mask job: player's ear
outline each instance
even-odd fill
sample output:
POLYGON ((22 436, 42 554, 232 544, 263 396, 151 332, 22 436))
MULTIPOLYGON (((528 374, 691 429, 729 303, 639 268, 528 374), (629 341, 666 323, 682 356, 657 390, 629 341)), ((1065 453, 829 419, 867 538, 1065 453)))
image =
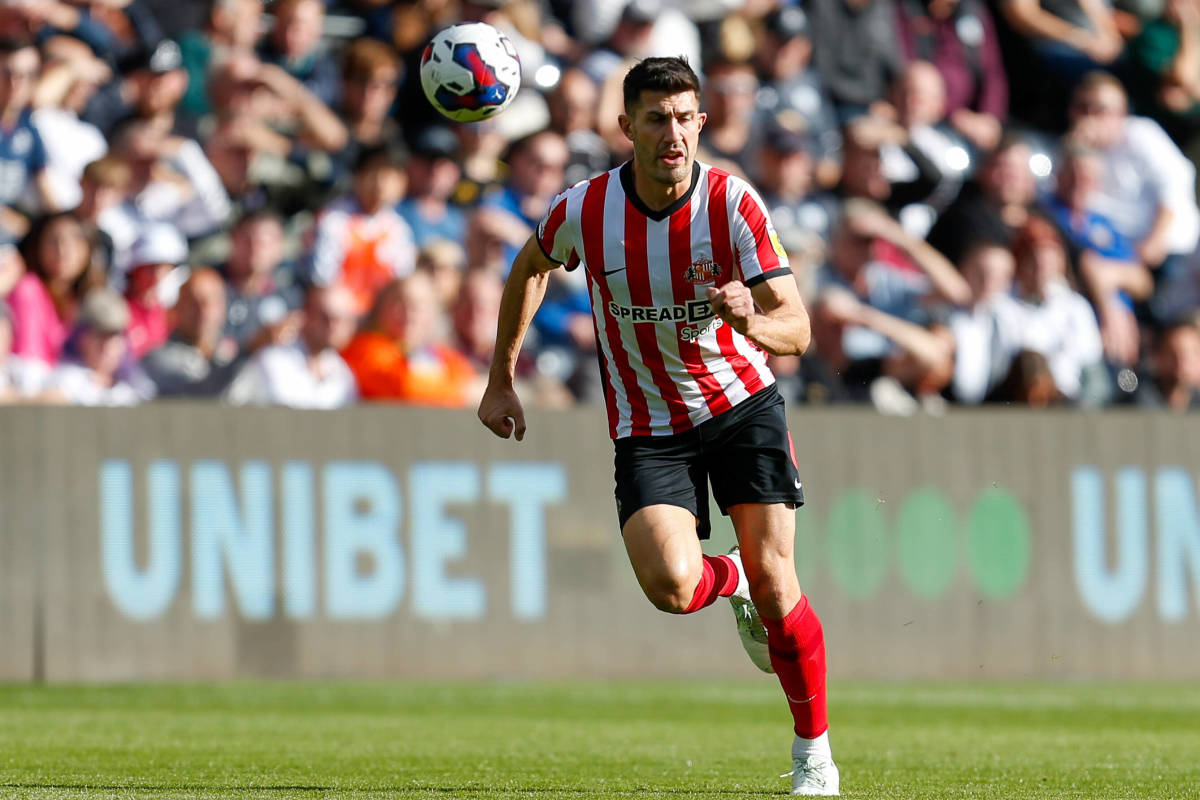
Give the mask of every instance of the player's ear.
POLYGON ((697 131, 702 130, 706 121, 707 117, 707 112, 699 112, 697 116, 698 124, 697 131))
POLYGON ((633 141, 633 135, 630 117, 623 113, 618 116, 618 123, 621 131, 628 140, 633 141))

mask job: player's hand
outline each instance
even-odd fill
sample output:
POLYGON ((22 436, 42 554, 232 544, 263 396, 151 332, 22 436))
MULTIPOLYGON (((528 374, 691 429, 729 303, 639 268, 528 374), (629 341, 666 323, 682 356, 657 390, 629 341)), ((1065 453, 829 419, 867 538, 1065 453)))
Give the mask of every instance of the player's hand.
POLYGON ((754 301, 750 291, 742 282, 734 280, 727 283, 719 288, 708 287, 706 291, 714 312, 741 334, 745 334, 749 320, 756 312, 754 301))
POLYGON ((478 408, 478 417, 487 428, 501 438, 507 439, 514 434, 517 441, 522 441, 526 430, 526 424, 522 405, 513 387, 509 384, 498 384, 490 380, 478 408))

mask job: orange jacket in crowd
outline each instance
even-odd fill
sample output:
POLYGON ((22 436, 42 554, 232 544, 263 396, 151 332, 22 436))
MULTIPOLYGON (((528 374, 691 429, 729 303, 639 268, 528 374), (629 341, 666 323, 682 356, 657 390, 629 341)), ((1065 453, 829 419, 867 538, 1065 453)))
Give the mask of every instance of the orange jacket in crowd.
POLYGON ((456 350, 439 344, 431 345, 407 357, 400 343, 379 332, 367 331, 356 335, 341 354, 356 377, 361 396, 365 399, 396 400, 419 405, 451 407, 463 407, 471 403, 475 372, 467 358, 456 350))

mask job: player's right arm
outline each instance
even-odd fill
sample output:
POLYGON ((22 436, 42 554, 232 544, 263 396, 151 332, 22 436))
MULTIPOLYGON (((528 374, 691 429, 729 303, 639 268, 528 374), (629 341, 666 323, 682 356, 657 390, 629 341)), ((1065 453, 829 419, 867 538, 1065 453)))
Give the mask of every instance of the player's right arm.
POLYGON ((498 317, 496 343, 486 388, 478 410, 478 416, 482 423, 499 437, 507 439, 514 434, 518 442, 523 439, 526 427, 523 409, 514 387, 516 366, 522 343, 534 316, 545 295, 549 271, 560 265, 544 253, 535 236, 531 236, 515 259, 505 285, 498 317))

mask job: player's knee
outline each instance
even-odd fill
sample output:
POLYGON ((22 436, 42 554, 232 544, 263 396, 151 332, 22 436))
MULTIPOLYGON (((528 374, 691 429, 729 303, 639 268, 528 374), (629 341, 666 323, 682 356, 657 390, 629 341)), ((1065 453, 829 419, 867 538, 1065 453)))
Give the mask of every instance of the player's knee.
POLYGON ((658 610, 668 613, 679 614, 685 613, 690 605, 695 589, 695 581, 688 582, 684 576, 677 576, 669 574, 662 574, 644 586, 645 595, 658 610))
POLYGON ((760 570, 756 574, 748 575, 751 598, 759 610, 770 615, 777 615, 780 610, 786 613, 786 607, 799 593, 799 586, 794 567, 790 563, 785 567, 760 570))

